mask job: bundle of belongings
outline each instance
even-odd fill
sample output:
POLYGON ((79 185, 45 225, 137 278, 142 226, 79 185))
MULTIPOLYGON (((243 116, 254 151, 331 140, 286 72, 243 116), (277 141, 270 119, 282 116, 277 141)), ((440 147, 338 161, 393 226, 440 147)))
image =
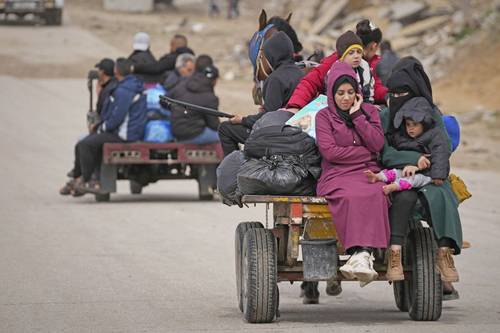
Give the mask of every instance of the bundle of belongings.
POLYGON ((321 171, 320 165, 321 159, 313 138, 309 136, 300 128, 286 125, 286 121, 294 115, 290 112, 280 110, 272 112, 268 112, 255 123, 251 133, 245 144, 243 151, 236 151, 228 155, 219 166, 217 171, 218 189, 223 198, 223 202, 228 205, 237 204, 241 206, 241 196, 246 195, 288 195, 292 196, 305 195, 315 195, 316 182, 320 175, 321 171))
POLYGON ((162 85, 158 84, 153 87, 148 89, 144 92, 147 98, 147 113, 148 121, 146 125, 144 139, 145 142, 163 143, 173 141, 174 137, 173 136, 171 124, 171 111, 160 104, 160 96, 168 93, 162 85))

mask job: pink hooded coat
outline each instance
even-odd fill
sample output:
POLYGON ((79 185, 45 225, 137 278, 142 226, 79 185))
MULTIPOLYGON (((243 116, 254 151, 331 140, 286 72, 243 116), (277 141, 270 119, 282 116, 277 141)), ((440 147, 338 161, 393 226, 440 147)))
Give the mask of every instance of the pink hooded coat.
POLYGON ((351 116, 355 128, 349 128, 343 120, 337 113, 334 101, 333 88, 335 81, 342 76, 347 75, 356 78, 355 74, 351 67, 343 62, 336 62, 332 67, 328 76, 327 87, 328 107, 321 110, 316 117, 316 130, 317 142, 322 158, 322 173, 317 186, 317 194, 326 197, 340 240, 345 249, 357 246, 377 248, 386 248, 389 242, 390 229, 389 225, 388 212, 389 201, 382 191, 382 183, 369 183, 363 171, 368 170, 375 172, 380 171, 377 161, 377 157, 384 144, 384 136, 377 108, 370 104, 364 102, 361 107, 368 117, 360 109, 351 116))

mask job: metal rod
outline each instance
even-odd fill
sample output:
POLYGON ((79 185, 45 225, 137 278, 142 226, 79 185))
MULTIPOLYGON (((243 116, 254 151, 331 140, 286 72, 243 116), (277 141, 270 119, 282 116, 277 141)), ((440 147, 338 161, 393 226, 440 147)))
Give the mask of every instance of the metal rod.
POLYGON ((219 111, 214 109, 201 106, 174 99, 171 98, 164 95, 160 95, 160 103, 166 104, 169 106, 172 104, 174 104, 182 106, 193 111, 198 111, 206 113, 212 115, 220 117, 228 118, 232 118, 235 116, 230 114, 222 112, 219 111))

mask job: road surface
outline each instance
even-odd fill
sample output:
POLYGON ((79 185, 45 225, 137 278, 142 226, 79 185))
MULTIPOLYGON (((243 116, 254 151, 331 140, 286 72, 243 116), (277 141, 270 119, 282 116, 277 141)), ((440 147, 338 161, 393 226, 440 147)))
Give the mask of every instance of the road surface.
MULTIPOLYGON (((22 72, 19 77, 0 75, 0 174, 1 180, 0 203, 0 332, 195 332, 200 331, 221 332, 331 332, 496 332, 500 331, 500 306, 498 244, 500 237, 500 174, 471 170, 456 170, 469 186, 474 196, 460 207, 465 237, 473 246, 456 259, 461 281, 457 285, 462 299, 445 303, 441 321, 429 323, 413 322, 395 307, 391 287, 386 283, 374 283, 362 289, 355 283, 344 283, 344 293, 337 297, 326 297, 322 284, 320 305, 302 306, 298 284, 281 284, 281 318, 272 324, 254 325, 244 323, 236 303, 234 268, 234 230, 239 221, 264 219, 264 207, 237 208, 224 206, 218 202, 197 202, 197 184, 193 181, 163 181, 145 189, 142 196, 129 196, 127 184, 123 183, 110 203, 97 204, 92 197, 79 198, 61 197, 58 192, 72 163, 74 142, 84 133, 88 97, 85 79, 29 79, 30 69, 23 71, 23 65, 58 67, 46 61, 51 52, 42 45, 52 45, 56 53, 61 51, 61 44, 33 42, 41 38, 50 38, 57 30, 13 30, 9 27, 0 29, 10 34, 3 36, 19 47, 18 52, 0 50, 2 60, 10 61, 22 52, 17 68, 2 62, 2 73, 22 72), (26 60, 31 51, 33 58, 44 57, 44 61, 26 60), (12 40, 13 31, 21 35, 12 40)), ((71 39, 64 48, 64 55, 79 63, 88 59, 95 51, 79 52, 90 47, 106 52, 107 48, 83 32, 82 46, 71 39)), ((238 100, 237 90, 222 86, 221 95, 238 100)), ((70 30, 67 38, 79 38, 79 30, 70 30)), ((55 59, 62 62, 60 53, 55 59)))

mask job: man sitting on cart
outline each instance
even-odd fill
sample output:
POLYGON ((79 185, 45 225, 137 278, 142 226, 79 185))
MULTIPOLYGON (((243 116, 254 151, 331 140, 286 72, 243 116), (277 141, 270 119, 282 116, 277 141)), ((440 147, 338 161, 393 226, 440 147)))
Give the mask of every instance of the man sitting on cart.
MULTIPOLYGON (((210 57, 204 56, 200 56, 200 60, 196 62, 194 74, 185 80, 179 83, 171 92, 168 96, 174 99, 208 108, 217 109, 220 101, 214 92, 214 87, 217 81, 219 74, 218 69, 213 65, 210 57)), ((201 111, 188 109, 183 106, 174 104, 171 109, 172 111, 172 128, 174 136, 177 140, 183 143, 198 144, 207 144, 220 141, 217 133, 217 129, 219 125, 219 120, 217 116, 205 114, 201 111)))
POLYGON ((120 57, 116 62, 115 71, 115 75, 119 82, 116 88, 113 92, 106 107, 103 111, 106 115, 102 122, 95 125, 97 130, 78 143, 76 149, 79 153, 79 160, 75 161, 75 170, 79 171, 75 176, 77 179, 75 185, 75 190, 84 193, 99 193, 100 189, 99 181, 91 179, 93 173, 97 170, 101 163, 102 155, 102 148, 105 143, 115 143, 140 140, 143 138, 145 125, 147 120, 146 111, 146 97, 143 93, 143 84, 141 80, 131 74, 132 61, 120 57))
MULTIPOLYGON (((98 84, 96 88, 98 95, 95 112, 98 117, 97 117, 96 121, 101 121, 105 120, 108 114, 102 111, 107 109, 107 105, 109 102, 110 97, 116 87, 118 82, 114 75, 115 62, 111 59, 105 58, 94 66, 98 69, 97 76, 98 84)), ((77 148, 79 146, 75 146, 75 159, 74 168, 68 173, 69 181, 58 191, 62 195, 68 195, 72 194, 76 196, 83 194, 74 192, 75 180, 81 175, 81 171, 79 169, 79 152, 77 148)), ((93 124, 89 124, 89 132, 90 134, 94 133, 97 128, 93 124)), ((83 135, 80 139, 86 138, 83 135)))

